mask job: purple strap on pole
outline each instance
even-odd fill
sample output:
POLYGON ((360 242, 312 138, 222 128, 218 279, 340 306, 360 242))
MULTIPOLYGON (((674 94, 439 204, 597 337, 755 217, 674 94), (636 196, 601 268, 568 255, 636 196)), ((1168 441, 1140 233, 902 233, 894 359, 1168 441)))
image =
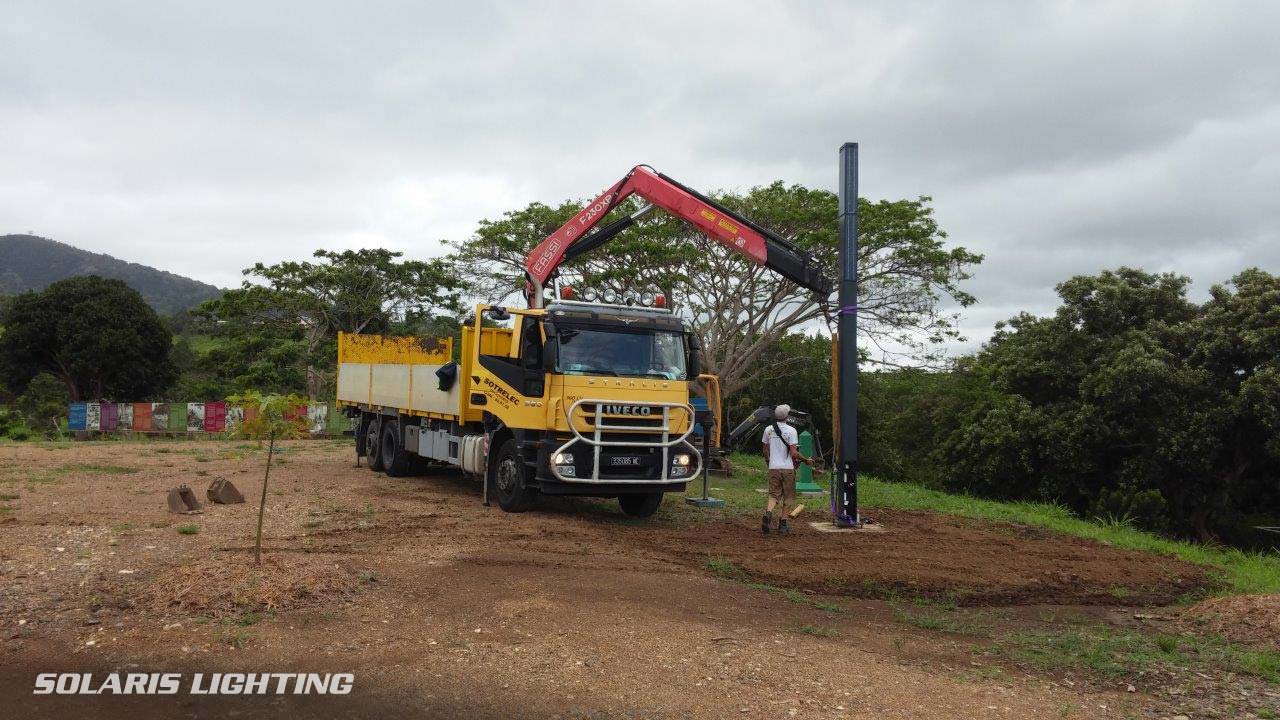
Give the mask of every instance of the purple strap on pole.
POLYGON ((856 315, 858 309, 856 305, 852 306, 848 306, 842 307, 838 310, 838 315, 852 314, 856 315))

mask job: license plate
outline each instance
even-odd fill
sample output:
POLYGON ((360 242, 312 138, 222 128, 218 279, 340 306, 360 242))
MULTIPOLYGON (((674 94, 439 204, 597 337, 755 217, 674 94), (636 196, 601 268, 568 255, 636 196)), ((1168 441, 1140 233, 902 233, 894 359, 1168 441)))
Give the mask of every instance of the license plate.
POLYGON ((642 463, 642 458, 635 456, 615 456, 610 458, 610 465, 615 466, 640 466, 642 463))

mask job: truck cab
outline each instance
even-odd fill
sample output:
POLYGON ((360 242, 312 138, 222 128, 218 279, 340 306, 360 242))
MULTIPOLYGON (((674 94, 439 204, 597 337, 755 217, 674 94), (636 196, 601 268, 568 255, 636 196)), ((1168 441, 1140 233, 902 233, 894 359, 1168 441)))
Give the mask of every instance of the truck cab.
MULTIPOLYGON (((653 514, 665 492, 684 491, 685 483, 699 473, 703 458, 688 438, 694 427, 694 412, 690 402, 690 385, 698 376, 697 343, 682 319, 660 308, 559 300, 541 308, 497 312, 512 317, 511 340, 504 354, 498 346, 485 353, 480 343, 463 343, 475 351, 468 405, 485 413, 490 442, 491 490, 504 509, 523 509, 535 494, 618 497, 625 511, 637 515, 653 514)), ((479 318, 495 308, 480 306, 474 332, 483 332, 479 318)))

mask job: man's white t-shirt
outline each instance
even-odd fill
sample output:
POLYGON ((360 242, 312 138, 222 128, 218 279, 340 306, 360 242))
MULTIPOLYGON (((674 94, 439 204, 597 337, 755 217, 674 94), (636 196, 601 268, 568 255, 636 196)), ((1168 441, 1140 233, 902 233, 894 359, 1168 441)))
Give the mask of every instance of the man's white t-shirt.
POLYGON ((768 469, 783 469, 790 470, 794 469, 795 465, 790 456, 787 444, 794 445, 798 444, 798 434, 795 428, 785 422, 778 422, 777 425, 782 435, 782 440, 775 435, 772 425, 767 426, 762 437, 762 442, 767 443, 769 450, 768 469))

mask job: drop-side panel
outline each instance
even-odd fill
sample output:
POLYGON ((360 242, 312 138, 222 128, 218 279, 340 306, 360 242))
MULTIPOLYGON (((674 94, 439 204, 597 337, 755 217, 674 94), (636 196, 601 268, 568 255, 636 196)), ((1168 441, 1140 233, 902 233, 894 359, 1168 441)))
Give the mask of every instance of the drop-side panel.
POLYGON ((408 409, 410 392, 409 382, 411 366, 395 364, 373 364, 370 379, 369 402, 374 405, 404 409, 408 409))
POLYGON ((344 363, 339 364, 336 398, 340 401, 364 404, 369 403, 369 385, 370 365, 366 363, 344 363))
POLYGON ((443 365, 410 365, 412 374, 412 393, 410 406, 414 411, 453 415, 457 415, 460 410, 460 383, 455 380, 448 391, 440 391, 439 386, 439 379, 435 374, 443 365))

